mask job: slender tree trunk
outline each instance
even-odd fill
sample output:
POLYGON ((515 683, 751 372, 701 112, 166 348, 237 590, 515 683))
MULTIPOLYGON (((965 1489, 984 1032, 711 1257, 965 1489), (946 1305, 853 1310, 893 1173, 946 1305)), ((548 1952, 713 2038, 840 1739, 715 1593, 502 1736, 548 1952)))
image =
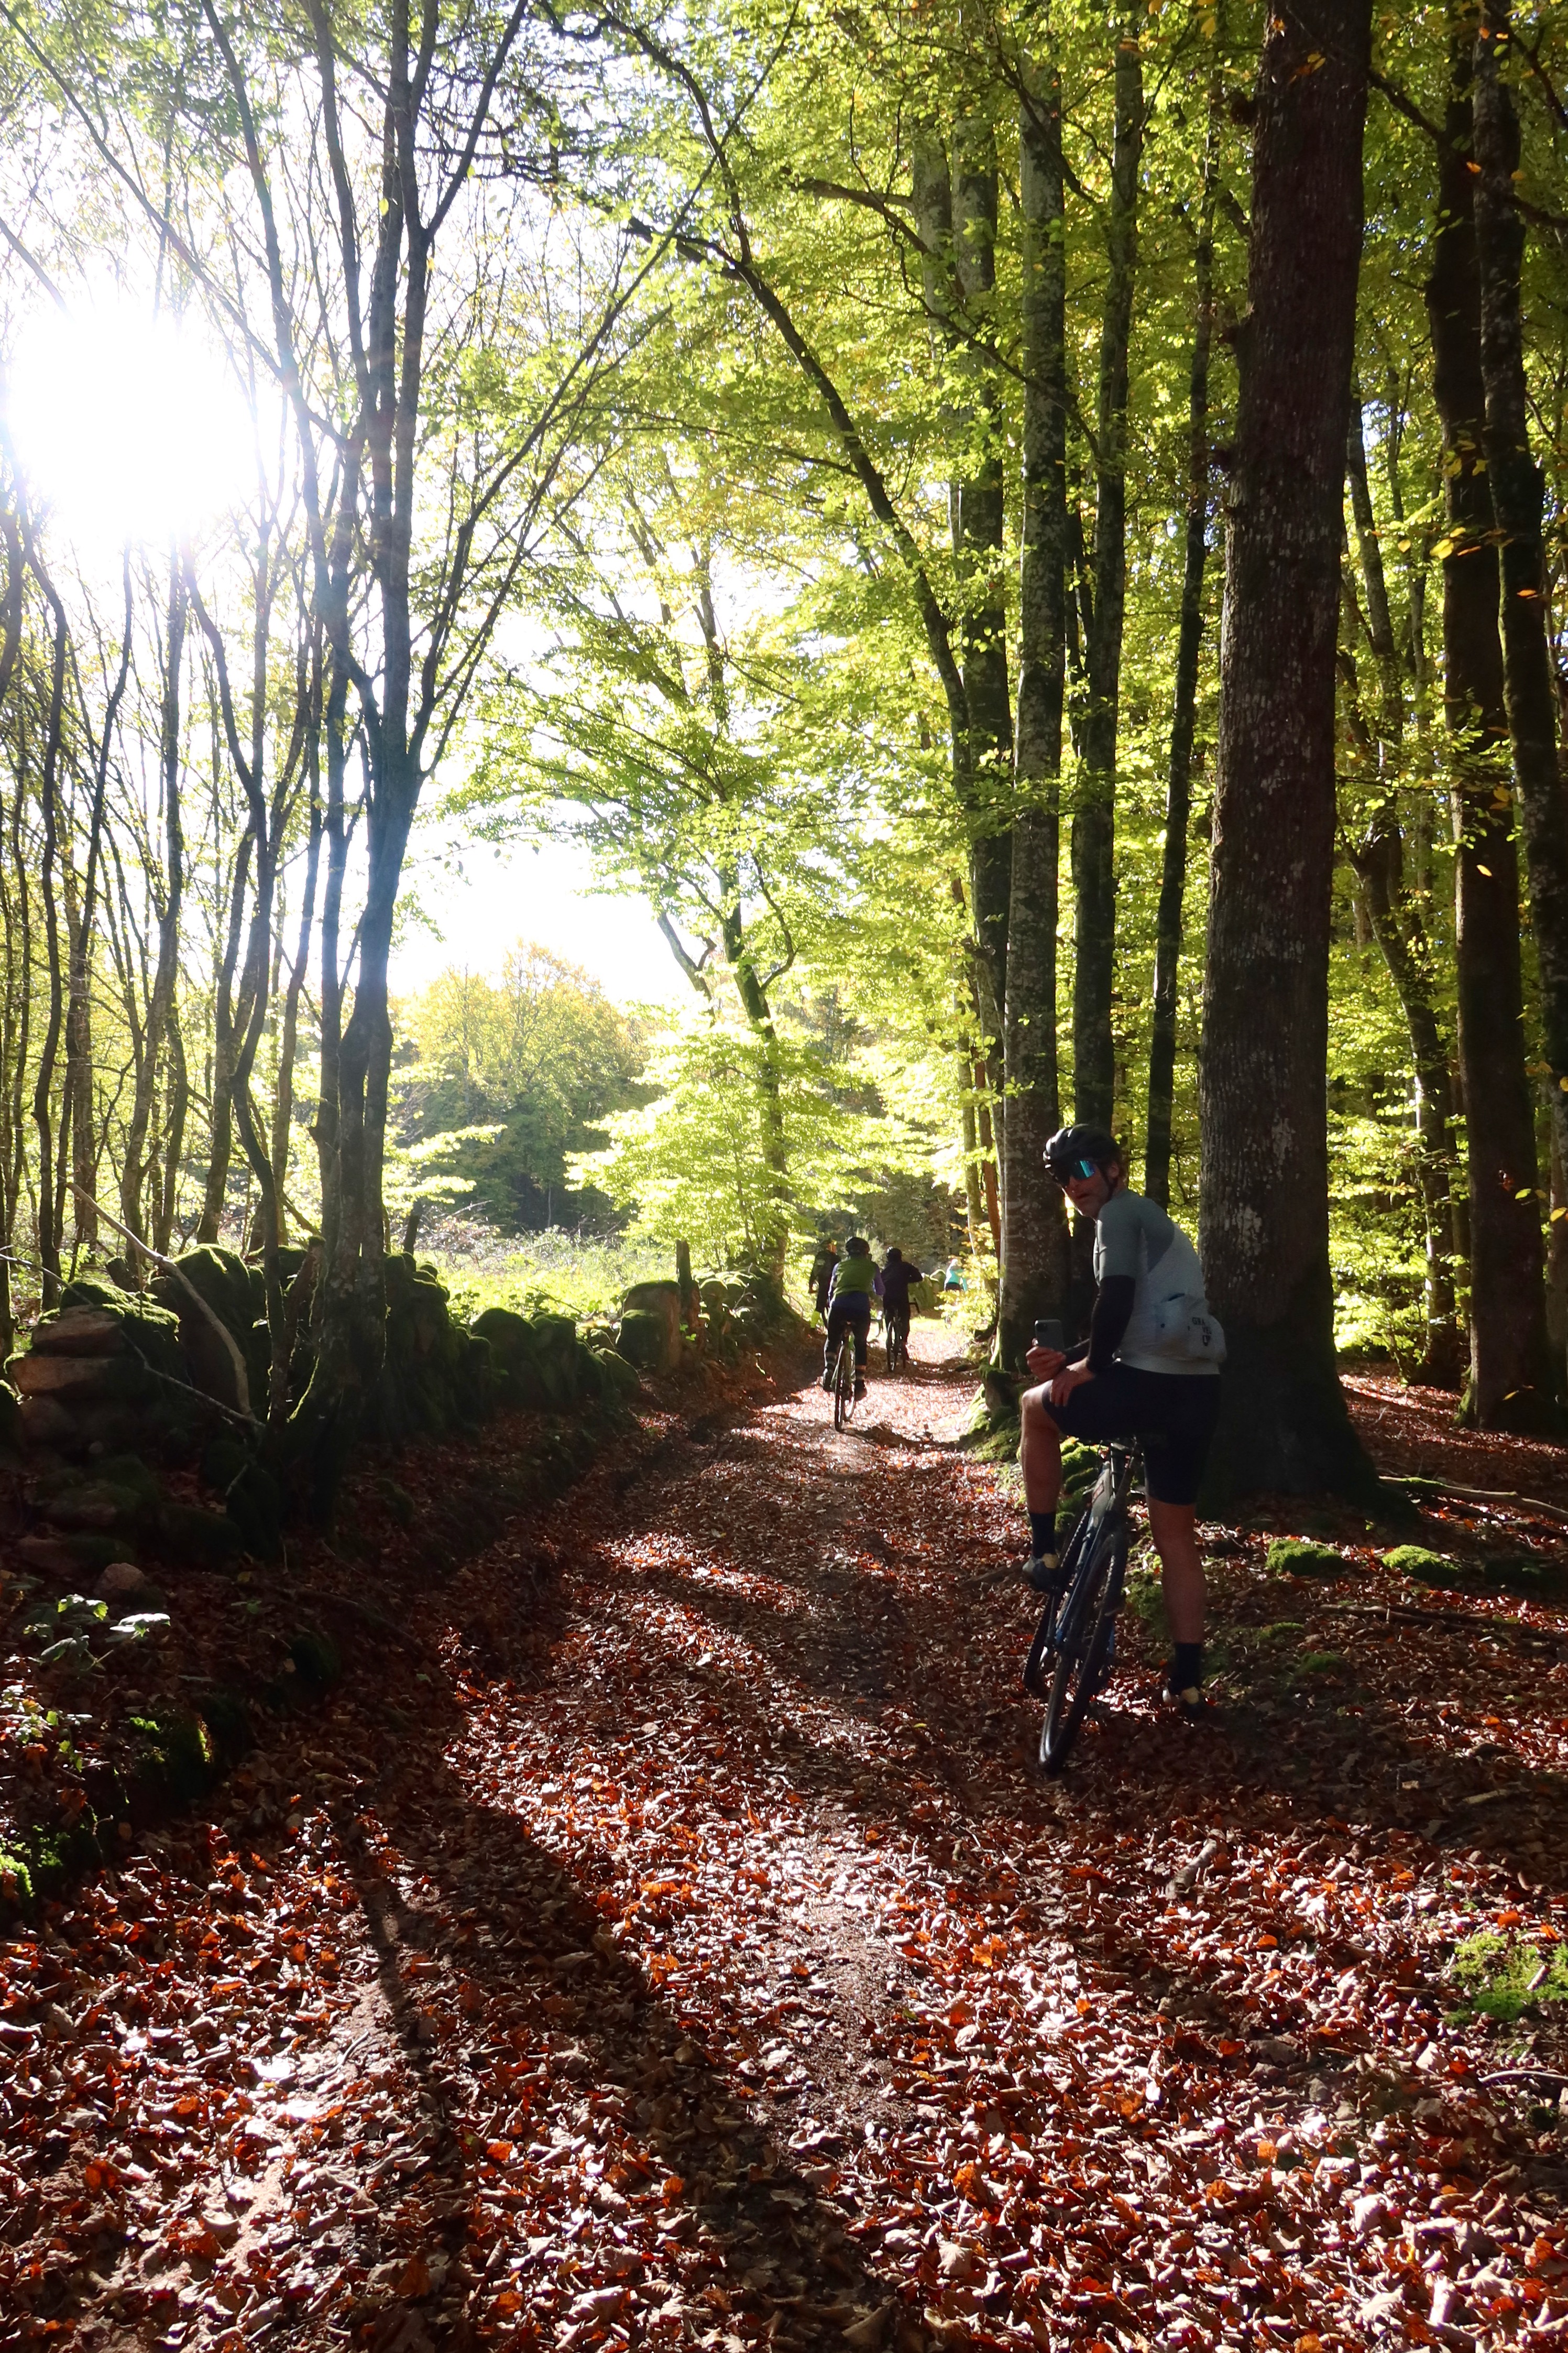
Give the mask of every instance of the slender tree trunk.
POLYGON ((1019 123, 1024 396, 1019 672, 1005 1036, 1007 1103, 1004 1129, 1003 1238, 996 1356, 1005 1370, 1020 1371, 1037 1316, 1065 1314, 1069 1275, 1067 1224, 1059 1190, 1044 1165, 1044 1145, 1060 1123, 1057 1039, 1059 809, 1066 658, 1066 293, 1059 74, 1053 64, 1026 68, 1019 123))
POLYGON ((184 566, 177 551, 172 551, 166 615, 161 752, 165 871, 158 919, 158 954, 143 1029, 143 1050, 138 1070, 121 1170, 121 1200, 122 1220, 139 1239, 145 1239, 142 1205, 147 1141, 162 1049, 174 1011, 183 897, 184 858, 181 796, 181 691, 188 610, 184 566))
POLYGON ((163 1255, 170 1254, 174 1232, 190 1092, 187 1065, 177 1008, 172 1010, 168 1025, 163 1148, 158 1195, 153 1218, 153 1245, 163 1255))
POLYGON ((1074 1034, 1074 1108, 1076 1119, 1110 1130, 1115 1121, 1115 1053, 1112 1019, 1115 939, 1115 802, 1126 567, 1126 420, 1137 247, 1137 204, 1144 122, 1142 58, 1136 33, 1124 25, 1117 37, 1111 189, 1107 231, 1108 278, 1100 339, 1097 416, 1096 514, 1092 560, 1091 622, 1086 649, 1087 698, 1081 730, 1081 764, 1071 829, 1071 862, 1075 894, 1074 1034))
POLYGON ((1211 92, 1194 274, 1194 328, 1189 375, 1188 473, 1183 584, 1178 632, 1160 892, 1157 910, 1143 1190, 1163 1207, 1168 1205, 1172 1146, 1179 967, 1182 947, 1199 663, 1203 628, 1209 491, 1208 380, 1212 328, 1213 226, 1218 170, 1220 92, 1216 82, 1211 92))
POLYGON ((1480 279, 1473 209, 1471 50, 1462 11, 1452 50, 1452 80, 1440 158, 1438 226, 1426 300, 1434 357, 1434 396, 1442 430, 1446 532, 1443 563, 1444 701, 1456 782, 1456 933, 1459 1061, 1466 1124, 1470 1271, 1470 1367, 1463 1415, 1487 1428, 1535 1429, 1544 1416, 1553 1380, 1545 1322, 1533 1111, 1525 1064, 1517 862, 1505 761, 1509 733, 1500 623, 1500 570, 1486 457, 1480 279))
MULTIPOLYGON (((995 366, 972 341, 965 344, 957 362, 973 386, 967 406, 975 451, 957 487, 952 534, 963 603, 960 627, 961 664, 968 708, 974 811, 971 856, 974 917, 981 970, 991 1001, 986 1007, 988 1062, 1000 1077, 1006 990, 1012 844, 1013 723, 1008 675, 1004 558, 1005 430, 995 366)), ((995 254, 998 225, 998 174, 994 124, 987 114, 974 113, 959 119, 952 144, 954 273, 967 323, 986 339, 994 333, 995 254)), ((998 1096, 1001 1124, 1005 1133, 1009 1106, 998 1096)))
POLYGON ((1401 1006, 1411 1047, 1416 1134, 1416 1175, 1423 1203, 1425 1339, 1420 1377, 1437 1386, 1458 1388, 1462 1359, 1452 1263, 1454 1156, 1449 1056, 1436 1010, 1421 911, 1406 892, 1397 803, 1404 731, 1404 684, 1367 473, 1360 398, 1352 392, 1346 465, 1365 603, 1365 624, 1379 679, 1373 818, 1364 839, 1351 851, 1363 889, 1371 927, 1401 1006))
POLYGON ((966 1059, 960 1059, 961 1085, 963 1091, 961 1113, 967 1227, 971 1254, 978 1261, 984 1253, 984 1210, 979 1168, 979 1149, 975 1107, 970 1092, 970 1064, 966 1059))
MULTIPOLYGON (((1553 1140, 1559 1157, 1568 1159, 1568 809, 1558 763, 1554 665, 1548 633, 1547 578, 1542 532, 1544 479, 1530 448, 1521 288, 1525 225, 1514 195, 1521 146, 1512 92, 1501 76, 1511 28, 1509 0, 1484 0, 1475 55, 1473 206, 1480 288, 1480 353, 1484 394, 1484 441, 1493 513, 1500 541, 1500 618, 1505 702, 1528 883, 1553 1140)), ((1558 1357, 1553 1388, 1562 1392, 1565 1367, 1558 1357)))
POLYGON ((1205 1146, 1201 1201, 1202 1249, 1208 1294, 1226 1330, 1230 1354, 1211 1476, 1214 1490, 1373 1493, 1376 1479, 1354 1435, 1336 1375, 1329 1251, 1325 1082, 1328 1039, 1328 968, 1335 824, 1335 683, 1344 466, 1363 217, 1362 149, 1368 82, 1371 0, 1303 0, 1268 21, 1259 75, 1251 207, 1250 312, 1238 349, 1240 378, 1221 658, 1222 706, 1200 1083, 1205 1146))
POLYGON ((237 846, 230 887, 228 915, 215 976, 208 1161, 202 1211, 197 1228, 197 1241, 209 1245, 220 1242, 233 1156, 235 1075, 239 1042, 234 998, 251 865, 252 838, 247 831, 237 846))
POLYGON ((44 921, 47 979, 47 1007, 31 1106, 38 1144, 37 1229, 44 1308, 49 1311, 59 1304, 60 1270, 54 1158, 53 1101, 55 1072, 63 1020, 64 987, 56 879, 59 840, 59 769, 63 742, 65 682, 69 638, 63 608, 47 583, 42 583, 55 624, 40 783, 40 803, 43 834, 38 883, 44 921))
POLYGON ((310 944, 313 924, 322 831, 322 818, 320 798, 312 786, 311 810, 304 893, 296 951, 284 999, 271 1144, 279 1244, 285 1240, 286 1200, 293 1109, 293 1078, 297 1054, 299 1006, 308 966, 310 944))
POLYGON ((951 164, 945 142, 930 127, 916 135, 911 157, 915 216, 922 248, 922 282, 933 359, 944 374, 943 424, 955 456, 969 464, 949 482, 950 529, 962 603, 957 627, 958 710, 953 728, 953 786, 967 834, 970 903, 978 958, 975 982, 984 1051, 994 1080, 999 1076, 1004 1020, 1010 858, 1011 720, 1006 675, 1005 601, 1000 591, 1003 499, 996 392, 986 366, 961 346, 972 305, 982 327, 994 289, 997 191, 994 140, 987 125, 970 121, 958 127, 951 164))

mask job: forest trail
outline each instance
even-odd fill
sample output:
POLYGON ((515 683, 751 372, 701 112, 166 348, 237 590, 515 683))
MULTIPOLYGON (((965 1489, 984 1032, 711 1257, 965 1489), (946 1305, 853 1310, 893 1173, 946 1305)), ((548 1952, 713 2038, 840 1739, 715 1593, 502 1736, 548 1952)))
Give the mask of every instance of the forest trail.
MULTIPOLYGON (((1032 1609, 997 1567, 1022 1553, 1018 1506, 952 1443, 973 1387, 942 1334, 918 1324, 912 1374, 873 1386, 848 1434, 813 1385, 690 1424, 662 1412, 554 1507, 413 1604, 378 1656, 359 1658, 330 1707, 236 1777, 221 1822, 172 1824, 4 1949, 12 2281, 18 2338, 103 2348, 633 2346, 1067 2347, 1558 2343, 1568 2333, 1562 2149, 1529 2084, 1500 2083, 1500 2028, 1454 2021, 1451 1944, 1481 1929, 1537 1943, 1546 1972, 1567 1933, 1563 1618, 1531 1604, 1465 1641, 1463 1691, 1442 1620, 1346 1618, 1344 1589, 1265 1577, 1256 1534, 1213 1529, 1223 1698, 1202 1731, 1163 1721, 1152 1701, 1157 1637, 1129 1609, 1121 1672, 1064 1783, 1043 1784, 1026 1759, 1037 1725, 1016 1681, 1032 1609)), ((1563 2067, 1551 2026, 1526 2021, 1508 2064, 1563 2067)))

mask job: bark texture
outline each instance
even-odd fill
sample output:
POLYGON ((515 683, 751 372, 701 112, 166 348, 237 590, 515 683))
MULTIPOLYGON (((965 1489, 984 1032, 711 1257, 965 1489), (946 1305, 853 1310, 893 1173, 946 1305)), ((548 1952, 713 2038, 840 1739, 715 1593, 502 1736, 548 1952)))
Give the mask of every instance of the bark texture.
POLYGON ((1353 665, 1346 659, 1352 732, 1366 761, 1369 820, 1350 846, 1367 918, 1399 1000, 1410 1043, 1416 1139, 1415 1167, 1423 1203, 1425 1339, 1420 1377, 1446 1388, 1458 1387, 1462 1356, 1454 1283, 1453 1106, 1448 1049, 1436 1008, 1427 938, 1419 899, 1407 889, 1398 798, 1405 710, 1403 678, 1368 479, 1361 401, 1352 398, 1347 468, 1365 613, 1356 611, 1347 586, 1346 598, 1371 647, 1379 681, 1375 720, 1369 726, 1362 712, 1353 665))
POLYGON ((1110 201, 1107 224, 1107 287, 1100 340, 1097 410, 1096 513, 1086 647, 1087 694, 1080 735, 1080 769, 1071 831, 1071 861, 1075 897, 1074 1016, 1074 1117, 1110 1130, 1115 1120, 1115 1056, 1112 1022, 1115 931, 1115 795, 1126 568, 1126 426, 1137 238, 1137 201, 1144 122, 1142 58, 1135 33, 1124 30, 1118 37, 1110 201))
MULTIPOLYGON (((1544 480, 1530 445, 1521 281, 1526 227, 1515 198, 1514 178, 1521 162, 1520 127, 1512 94, 1503 76, 1510 29, 1509 0, 1485 0, 1475 53, 1473 205, 1480 289, 1480 346, 1487 467, 1500 555, 1500 619, 1505 702, 1520 830, 1522 834, 1540 995, 1541 1040, 1548 1068, 1552 1143, 1560 1159, 1568 1155, 1568 807, 1559 773, 1556 726, 1557 692, 1548 628, 1546 560, 1542 533, 1544 480)), ((1551 1385, 1561 1390, 1564 1368, 1559 1356, 1551 1385)))
POLYGON ((1202 201, 1194 255, 1194 327, 1189 374, 1188 475, 1183 576, 1156 934, 1148 1083, 1144 1192, 1163 1206, 1168 1206, 1177 1023, 1177 984, 1182 946, 1198 670, 1203 628, 1209 493, 1208 380, 1212 326, 1213 224, 1218 166, 1219 92, 1217 83, 1211 92, 1202 201))
POLYGON ((1525 1066, 1517 862, 1506 752, 1509 732, 1499 614, 1500 568, 1487 462, 1479 267, 1474 220, 1470 41, 1461 21, 1453 47, 1451 85, 1440 164, 1438 228, 1426 300, 1434 357, 1434 393, 1443 434, 1446 533, 1443 575, 1444 702, 1455 776, 1456 926, 1459 1062, 1465 1112, 1471 1283, 1468 1416, 1484 1427, 1533 1427, 1551 1386, 1532 1108, 1525 1066))
POLYGON ((1005 1042, 1007 1102, 1004 1125, 1003 1249, 997 1354, 1005 1369, 1020 1370, 1037 1316, 1064 1314, 1068 1278, 1068 1230, 1060 1192, 1043 1164, 1044 1145, 1060 1122, 1057 1043, 1059 804, 1066 659, 1066 296, 1059 77, 1053 67, 1026 68, 1020 121, 1024 428, 1020 580, 1020 644, 1005 1042))
POLYGON ((1376 1479, 1352 1431, 1336 1374, 1329 1250, 1325 1104, 1331 889, 1335 832, 1335 676, 1344 470, 1363 216, 1362 164, 1370 30, 1370 0, 1307 0, 1268 21, 1258 82, 1251 215, 1250 311, 1238 343, 1240 381, 1221 662, 1222 698, 1201 1074, 1205 1145, 1200 1233, 1208 1295, 1225 1324, 1231 1352, 1210 1479, 1215 1492, 1368 1493, 1376 1479))

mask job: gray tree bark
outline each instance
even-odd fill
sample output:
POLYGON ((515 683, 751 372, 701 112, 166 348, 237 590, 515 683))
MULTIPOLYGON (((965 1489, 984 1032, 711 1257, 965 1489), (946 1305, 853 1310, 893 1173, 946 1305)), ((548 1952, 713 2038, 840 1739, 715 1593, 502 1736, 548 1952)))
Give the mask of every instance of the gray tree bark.
POLYGON ((1459 1064, 1466 1124, 1470 1273, 1469 1382, 1462 1414, 1484 1427, 1533 1427, 1552 1383, 1544 1306, 1533 1113, 1525 1061, 1517 858, 1505 759, 1509 732, 1500 621, 1500 567, 1487 458, 1480 274, 1475 229, 1471 45, 1461 24, 1452 46, 1450 90, 1439 157, 1438 226, 1426 301, 1434 358, 1434 396, 1442 428, 1446 537, 1443 570, 1444 702, 1455 776, 1456 928, 1459 1064))
POLYGON ((1057 1043, 1059 802, 1066 663, 1066 292, 1060 77, 1053 64, 1025 64, 1019 122, 1024 397, 1018 690, 1005 1039, 1006 1103, 1003 1130, 1003 1241, 997 1354, 1004 1369, 1019 1371, 1037 1316, 1064 1316, 1069 1275, 1068 1229, 1059 1190, 1044 1166, 1044 1144, 1060 1123, 1057 1043))
MULTIPOLYGON (((1480 347, 1488 477, 1500 545, 1500 618, 1505 702, 1528 882, 1553 1147, 1560 1159, 1568 1159, 1568 806, 1558 765, 1556 681, 1548 629, 1546 560, 1542 532, 1544 478, 1530 446, 1521 285, 1526 225, 1515 199, 1514 177, 1521 163, 1520 127, 1512 95, 1501 73, 1510 36, 1510 0, 1484 0, 1475 52, 1473 206, 1480 287, 1480 347)), ((1558 1360, 1552 1387, 1561 1393, 1565 1366, 1558 1360)))
POLYGON ((1216 82, 1211 92, 1194 269, 1194 336, 1189 374, 1188 472, 1183 582, 1173 704, 1161 884, 1157 911, 1144 1166, 1144 1192, 1163 1206, 1168 1205, 1172 1146, 1179 965, 1182 949, 1199 657, 1201 651, 1210 480, 1208 389, 1212 327, 1213 228, 1219 156, 1220 92, 1216 82))
POLYGON ((1363 220, 1362 150, 1368 83, 1371 0, 1303 0, 1268 20, 1258 79, 1251 213, 1250 311, 1238 340, 1239 390, 1221 657, 1222 703, 1200 1084, 1204 1142, 1200 1239, 1208 1295, 1226 1326, 1230 1354, 1210 1479, 1212 1492, 1372 1493, 1376 1479, 1354 1435, 1336 1375, 1329 1251, 1325 1090, 1331 894, 1335 828, 1335 680, 1344 469, 1363 220))
POLYGON ((1115 1055, 1112 1019, 1115 937, 1115 798, 1126 571, 1126 418, 1137 251, 1137 204, 1144 125, 1142 59, 1136 33, 1123 26, 1117 37, 1111 187, 1107 230, 1108 275, 1100 350, 1096 429, 1096 514, 1091 562, 1092 595, 1086 644, 1087 696, 1080 733, 1080 765, 1071 829, 1071 863, 1075 897, 1075 944, 1073 1012, 1075 1118, 1110 1130, 1115 1119, 1115 1055))

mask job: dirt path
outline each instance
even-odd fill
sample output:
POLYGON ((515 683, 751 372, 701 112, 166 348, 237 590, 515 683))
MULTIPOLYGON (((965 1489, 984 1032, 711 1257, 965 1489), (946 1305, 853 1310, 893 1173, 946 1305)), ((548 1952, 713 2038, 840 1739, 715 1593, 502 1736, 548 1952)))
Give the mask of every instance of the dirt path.
POLYGON ((548 1514, 429 1594, 296 1748, 253 1760, 222 1823, 161 1833, 2 1954, 12 2340, 180 2348, 680 2345, 1101 2347, 1558 2343, 1568 2337, 1563 2152, 1538 2084, 1487 2083, 1504 2065, 1564 2066, 1549 2024, 1453 2023, 1452 1944, 1486 1929, 1552 1955, 1568 1931, 1568 1669, 1552 1612, 1509 1606, 1468 1633, 1263 1571, 1259 1536, 1215 1530, 1222 1703, 1199 1732, 1163 1721, 1152 1700, 1156 1637, 1129 1610, 1119 1677, 1065 1784, 1044 1785, 1026 1763, 1035 1720, 1016 1684, 1030 1609, 995 1567, 1020 1551, 1017 1505, 951 1444, 971 1390, 941 1335, 918 1325, 912 1376, 874 1388, 845 1438, 814 1387, 692 1429, 665 1416, 548 1514))

